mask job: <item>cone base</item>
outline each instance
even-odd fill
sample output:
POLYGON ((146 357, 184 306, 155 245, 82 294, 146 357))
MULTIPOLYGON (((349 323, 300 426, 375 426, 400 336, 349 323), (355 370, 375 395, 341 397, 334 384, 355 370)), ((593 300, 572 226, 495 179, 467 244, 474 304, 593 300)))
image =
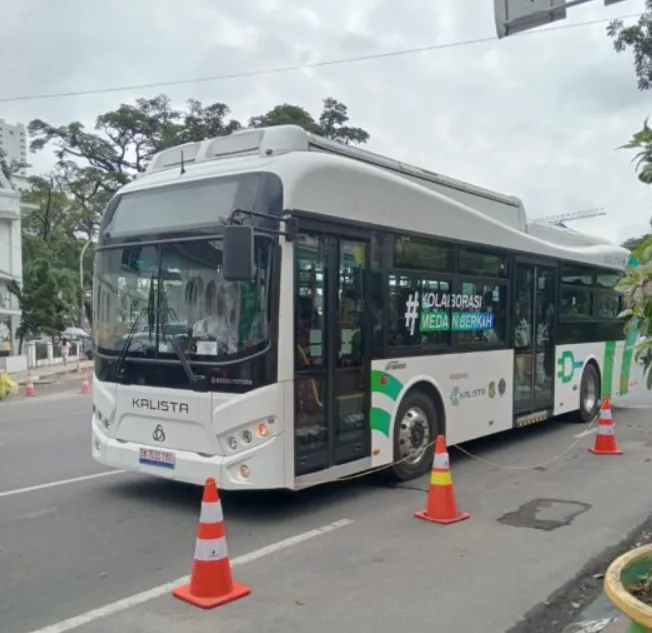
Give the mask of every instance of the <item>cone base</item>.
POLYGON ((232 590, 225 594, 219 596, 209 597, 199 597, 191 594, 189 583, 180 587, 173 589, 172 593, 177 598, 189 603, 194 606, 204 609, 211 609, 236 600, 251 594, 251 588, 247 586, 234 581, 232 590))
POLYGON ((429 517, 426 510, 416 511, 414 516, 420 519, 435 523, 440 524, 446 525, 456 523, 470 518, 470 514, 465 512, 461 512, 455 517, 448 519, 440 519, 429 517))
POLYGON ((617 448, 610 450, 601 450, 593 448, 589 448, 588 450, 592 453, 598 455, 621 455, 623 454, 622 450, 621 450, 617 448))

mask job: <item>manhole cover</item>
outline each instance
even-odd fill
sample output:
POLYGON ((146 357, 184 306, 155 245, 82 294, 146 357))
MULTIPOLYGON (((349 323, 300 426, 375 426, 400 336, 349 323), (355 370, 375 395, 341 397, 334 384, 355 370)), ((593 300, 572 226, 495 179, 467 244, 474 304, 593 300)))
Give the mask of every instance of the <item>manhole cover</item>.
POLYGON ((499 518, 498 522, 516 527, 523 527, 550 531, 569 524, 579 515, 589 510, 593 506, 581 502, 555 499, 535 499, 524 504, 515 511, 506 514, 499 518))

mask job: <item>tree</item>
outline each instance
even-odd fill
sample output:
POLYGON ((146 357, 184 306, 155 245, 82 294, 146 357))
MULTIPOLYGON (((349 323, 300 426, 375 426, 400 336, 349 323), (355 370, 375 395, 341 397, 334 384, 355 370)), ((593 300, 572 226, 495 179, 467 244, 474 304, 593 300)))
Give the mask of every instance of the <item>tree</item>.
POLYGON ((631 49, 634 55, 634 67, 639 90, 648 90, 652 85, 652 0, 646 0, 644 11, 635 24, 626 27, 623 21, 619 19, 611 21, 607 28, 607 35, 613 39, 614 49, 619 53, 631 49))
POLYGON ((19 339, 19 353, 22 353, 22 344, 27 335, 42 332, 49 335, 54 335, 62 331, 72 323, 75 305, 75 278, 71 271, 53 267, 47 258, 42 257, 27 263, 23 272, 23 282, 20 286, 14 279, 8 283, 8 290, 17 297, 22 314, 21 323, 16 333, 19 339))
MULTIPOLYGON (((621 246, 629 250, 633 256, 640 259, 643 255, 648 245, 652 245, 652 232, 647 232, 641 236, 629 238, 622 243, 621 246)), ((652 217, 649 222, 651 228, 652 230, 652 217)))
POLYGON ((347 125, 349 119, 347 106, 330 97, 323 100, 323 109, 317 122, 309 112, 300 106, 284 103, 273 108, 265 114, 250 118, 248 127, 261 127, 288 124, 295 124, 314 134, 347 144, 354 143, 362 144, 367 142, 370 134, 360 127, 351 127, 347 125))
POLYGON ((639 132, 635 133, 627 143, 619 147, 619 149, 638 149, 638 151, 631 161, 635 163, 635 170, 638 175, 638 179, 645 184, 652 184, 652 129, 648 125, 648 118, 646 118, 643 124, 643 128, 639 132))
MULTIPOLYGON (((23 199, 37 207, 24 216, 23 249, 26 264, 46 257, 54 268, 69 271, 78 277, 78 260, 84 243, 97 234, 102 215, 109 201, 118 189, 144 170, 154 154, 170 146, 229 134, 242 128, 241 123, 232 117, 228 106, 221 102, 205 105, 194 99, 188 101, 185 109, 175 109, 166 95, 137 99, 134 104, 121 104, 117 109, 98 115, 93 129, 88 129, 78 121, 57 127, 37 118, 28 125, 31 151, 41 151, 54 145, 57 164, 48 177, 35 177, 30 180, 30 190, 23 199)), ((360 127, 350 127, 347 106, 332 98, 323 99, 323 108, 317 120, 302 107, 283 104, 249 121, 249 128, 265 125, 296 124, 313 133, 348 144, 366 142, 370 135, 360 127)), ((87 318, 91 321, 91 303, 85 300, 87 318)), ((93 267, 87 262, 85 276, 89 275, 93 267)), ((84 288, 91 285, 88 279, 83 281, 84 288)), ((93 258, 89 248, 86 257, 93 258)), ((77 288, 81 293, 81 285, 78 279, 77 288)))
MULTIPOLYGON (((229 134, 243 128, 237 120, 230 118, 230 110, 224 103, 218 102, 206 106, 197 100, 188 100, 186 110, 175 110, 167 96, 161 95, 149 99, 139 98, 134 105, 122 104, 115 110, 99 115, 96 119, 94 131, 89 131, 79 121, 56 127, 40 119, 33 120, 27 128, 32 138, 30 146, 31 151, 39 151, 54 143, 58 163, 59 177, 66 178, 68 191, 80 200, 84 199, 88 210, 99 206, 119 188, 145 169, 154 154, 168 147, 183 143, 229 134), (84 197, 72 184, 83 182, 84 197), (93 200, 89 207, 88 200, 93 200)), ((313 133, 346 143, 365 143, 370 136, 363 128, 347 126, 349 119, 347 106, 331 97, 323 100, 323 109, 317 121, 302 107, 283 104, 262 115, 250 118, 249 127, 294 123, 313 133)))
POLYGON ((10 181, 22 171, 28 168, 29 166, 26 162, 14 159, 10 160, 12 161, 7 160, 7 152, 0 148, 0 169, 5 177, 10 181))
POLYGON ((232 132, 241 126, 237 121, 225 121, 230 112, 226 105, 217 103, 204 107, 199 101, 189 100, 187 111, 183 112, 173 109, 169 98, 163 94, 150 99, 139 98, 134 105, 122 104, 115 110, 100 115, 96 118, 95 131, 88 131, 79 121, 56 127, 38 118, 29 123, 28 130, 33 139, 30 144, 31 151, 40 151, 53 142, 60 165, 70 172, 76 168, 75 180, 84 180, 91 189, 101 189, 110 194, 131 180, 136 174, 144 171, 148 162, 156 152, 177 144, 232 132))
MULTIPOLYGON (((56 174, 45 177, 33 177, 29 179, 30 188, 23 196, 23 200, 26 204, 23 212, 22 223, 23 228, 22 243, 24 267, 28 267, 30 263, 43 259, 47 260, 53 269, 68 271, 71 277, 75 279, 74 288, 76 306, 81 302, 81 285, 78 278, 79 259, 84 243, 95 233, 96 224, 85 226, 84 209, 77 198, 67 192, 61 181, 57 179, 56 174)), ((85 257, 85 274, 84 287, 90 287, 92 283, 92 251, 88 248, 85 257)), ((92 323, 90 302, 86 301, 86 316, 92 323)), ((84 184, 76 181, 75 186, 84 184)))

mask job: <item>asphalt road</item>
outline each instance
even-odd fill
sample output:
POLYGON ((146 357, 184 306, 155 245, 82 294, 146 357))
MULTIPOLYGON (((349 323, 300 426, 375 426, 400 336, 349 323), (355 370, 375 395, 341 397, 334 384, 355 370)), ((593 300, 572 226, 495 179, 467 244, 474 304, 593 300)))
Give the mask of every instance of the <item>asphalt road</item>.
MULTIPOLYGON (((464 446, 474 457, 452 452, 453 475, 460 507, 472 513, 469 521, 441 528, 412 518, 426 501, 427 479, 392 489, 368 478, 293 494, 225 495, 224 500, 228 541, 236 579, 252 586, 252 596, 212 611, 200 611, 170 597, 170 584, 190 570, 201 490, 124 473, 109 473, 90 460, 90 397, 66 392, 0 403, 0 630, 4 633, 107 633, 112 632, 213 633, 217 627, 230 633, 319 633, 328 631, 393 632, 400 628, 504 633, 578 573, 588 561, 600 555, 648 517, 652 493, 649 485, 652 451, 651 395, 637 397, 637 408, 615 410, 618 439, 625 453, 622 457, 595 457, 586 450, 595 438, 584 427, 558 422, 535 426, 464 446)), ((559 613, 559 629, 569 614, 559 613)), ((77 392, 79 386, 72 380, 67 389, 77 392)))

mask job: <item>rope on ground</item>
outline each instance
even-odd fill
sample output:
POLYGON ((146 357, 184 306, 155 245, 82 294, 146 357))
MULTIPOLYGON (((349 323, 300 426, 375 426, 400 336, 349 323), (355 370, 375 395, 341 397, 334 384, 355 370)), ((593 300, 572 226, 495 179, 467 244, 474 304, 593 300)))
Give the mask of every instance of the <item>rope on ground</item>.
MULTIPOLYGON (((583 434, 573 440, 563 451, 540 463, 531 465, 506 465, 497 463, 474 454, 456 444, 448 447, 457 449, 468 457, 485 464, 503 470, 518 471, 531 470, 544 467, 561 459, 579 443, 583 438, 585 433, 595 426, 598 419, 597 415, 589 422, 585 424, 586 428, 583 434)), ((304 486, 299 486, 298 489, 300 489, 332 483, 349 481, 365 477, 386 470, 413 458, 413 455, 409 455, 401 459, 381 466, 369 469, 362 472, 337 478, 312 481, 304 486)), ((423 450, 433 449, 436 439, 426 445, 423 450)))
POLYGON ((563 451, 542 462, 531 465, 508 465, 500 464, 473 454, 458 445, 454 445, 455 448, 469 457, 475 460, 490 466, 504 470, 516 471, 531 470, 544 467, 561 459, 577 445, 583 438, 585 433, 595 426, 597 417, 590 422, 586 424, 586 429, 584 433, 574 439, 563 451))

